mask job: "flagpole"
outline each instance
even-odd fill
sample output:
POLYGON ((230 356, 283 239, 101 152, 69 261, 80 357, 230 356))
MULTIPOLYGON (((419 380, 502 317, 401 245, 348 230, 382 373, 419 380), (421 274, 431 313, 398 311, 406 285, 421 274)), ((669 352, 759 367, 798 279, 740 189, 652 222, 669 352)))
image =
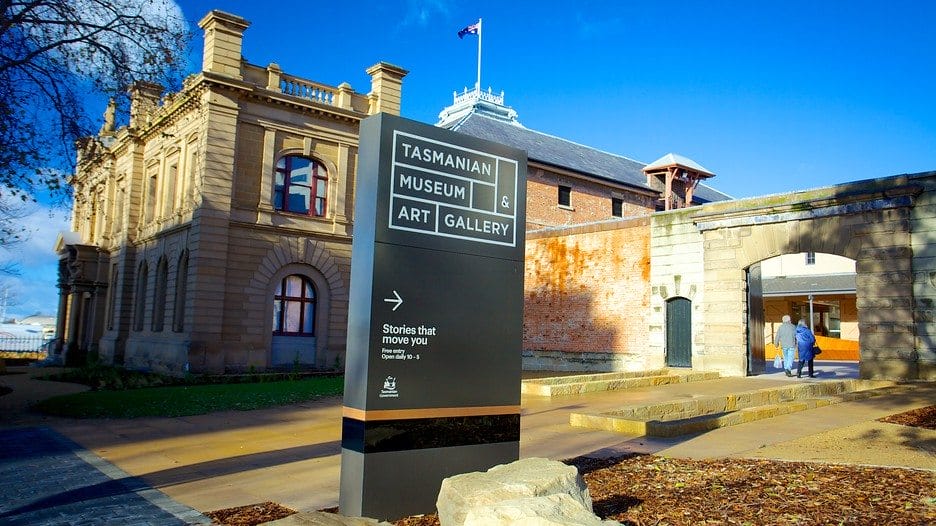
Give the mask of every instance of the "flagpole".
POLYGON ((476 89, 479 94, 481 90, 481 42, 483 29, 482 24, 482 20, 483 19, 479 18, 478 23, 478 48, 477 71, 477 78, 476 89))

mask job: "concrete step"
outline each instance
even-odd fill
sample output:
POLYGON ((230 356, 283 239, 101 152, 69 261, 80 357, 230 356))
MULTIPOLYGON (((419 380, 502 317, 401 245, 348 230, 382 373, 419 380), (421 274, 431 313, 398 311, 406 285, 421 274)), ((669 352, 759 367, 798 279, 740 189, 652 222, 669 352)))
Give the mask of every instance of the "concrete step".
POLYGON ((716 372, 702 372, 687 370, 662 369, 649 371, 601 373, 532 379, 522 381, 521 388, 521 394, 543 396, 558 396, 644 387, 717 379, 721 376, 716 372))
POLYGON ((843 402, 852 401, 897 391, 903 388, 887 381, 842 380, 810 383, 760 389, 721 396, 707 396, 640 406, 633 406, 598 414, 574 413, 570 414, 570 426, 581 427, 637 435, 671 437, 700 432, 843 402))

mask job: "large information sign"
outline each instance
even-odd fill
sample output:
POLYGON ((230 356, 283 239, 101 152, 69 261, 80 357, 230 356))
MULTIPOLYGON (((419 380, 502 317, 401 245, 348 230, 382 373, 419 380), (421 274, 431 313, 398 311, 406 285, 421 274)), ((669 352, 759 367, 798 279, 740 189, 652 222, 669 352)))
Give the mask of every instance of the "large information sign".
POLYGON ((519 455, 520 378, 522 330, 526 155, 519 150, 382 113, 362 121, 356 195, 343 419, 340 513, 388 519, 433 511, 443 478, 516 460, 519 455))

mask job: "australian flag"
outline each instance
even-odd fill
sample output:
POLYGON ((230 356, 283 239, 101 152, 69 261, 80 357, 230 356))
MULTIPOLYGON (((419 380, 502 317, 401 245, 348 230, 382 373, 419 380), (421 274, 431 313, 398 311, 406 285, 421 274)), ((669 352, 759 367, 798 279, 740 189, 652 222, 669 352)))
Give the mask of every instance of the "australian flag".
POLYGON ((460 39, 467 35, 472 34, 476 35, 479 34, 480 28, 480 22, 478 22, 467 26, 458 32, 458 36, 460 39))

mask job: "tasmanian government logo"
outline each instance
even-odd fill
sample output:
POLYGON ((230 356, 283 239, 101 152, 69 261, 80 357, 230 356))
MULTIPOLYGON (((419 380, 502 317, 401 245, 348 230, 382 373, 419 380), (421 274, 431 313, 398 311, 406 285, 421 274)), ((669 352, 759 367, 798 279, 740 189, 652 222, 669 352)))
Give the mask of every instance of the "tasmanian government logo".
POLYGON ((378 397, 383 398, 397 398, 399 394, 396 387, 396 378, 393 376, 387 376, 384 381, 383 386, 378 397))

